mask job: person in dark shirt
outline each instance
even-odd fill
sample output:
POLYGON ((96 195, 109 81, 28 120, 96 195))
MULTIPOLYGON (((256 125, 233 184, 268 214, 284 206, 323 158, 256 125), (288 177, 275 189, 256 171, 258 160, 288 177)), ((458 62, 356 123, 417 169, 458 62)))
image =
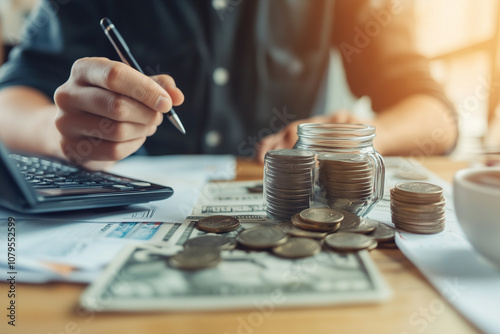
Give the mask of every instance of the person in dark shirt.
POLYGON ((453 148, 457 135, 455 113, 442 88, 430 75, 427 60, 416 52, 412 30, 412 3, 407 1, 330 0, 300 1, 278 0, 253 0, 113 1, 53 0, 40 2, 25 27, 21 44, 12 51, 8 61, 0 70, 0 137, 10 148, 66 158, 93 168, 99 168, 126 157, 141 148, 151 155, 170 154, 227 153, 262 158, 268 149, 292 147, 296 140, 296 129, 299 122, 371 123, 377 127, 375 147, 382 155, 416 155, 423 145, 427 154, 444 154, 453 148), (322 113, 326 94, 325 86, 332 47, 340 51, 350 89, 357 96, 370 96, 376 116, 373 120, 361 120, 347 112, 311 117, 322 113), (142 74, 121 62, 99 26, 101 17, 109 17, 118 28, 146 73, 142 74), (162 117, 173 104, 186 129, 186 137, 162 117))

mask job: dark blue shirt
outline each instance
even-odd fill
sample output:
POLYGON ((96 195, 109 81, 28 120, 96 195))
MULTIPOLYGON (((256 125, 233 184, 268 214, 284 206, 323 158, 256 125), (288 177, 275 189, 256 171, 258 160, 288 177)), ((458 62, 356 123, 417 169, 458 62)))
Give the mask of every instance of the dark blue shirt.
POLYGON ((107 16, 112 20, 128 43, 138 62, 148 75, 164 73, 171 75, 185 95, 184 105, 175 108, 189 135, 183 136, 168 121, 162 124, 155 135, 147 139, 145 147, 150 154, 209 153, 230 153, 240 155, 253 155, 255 143, 266 135, 276 132, 292 121, 308 117, 324 99, 324 90, 331 48, 340 48, 350 88, 354 94, 371 96, 373 111, 380 111, 413 94, 430 94, 449 104, 441 87, 430 77, 427 60, 415 51, 410 3, 403 1, 378 1, 378 7, 369 7, 377 1, 355 0, 142 0, 52 0, 41 1, 25 28, 21 44, 13 50, 8 61, 0 70, 0 88, 18 85, 34 87, 52 99, 55 89, 67 80, 73 62, 79 58, 97 56, 120 60, 99 26, 100 18, 107 16))

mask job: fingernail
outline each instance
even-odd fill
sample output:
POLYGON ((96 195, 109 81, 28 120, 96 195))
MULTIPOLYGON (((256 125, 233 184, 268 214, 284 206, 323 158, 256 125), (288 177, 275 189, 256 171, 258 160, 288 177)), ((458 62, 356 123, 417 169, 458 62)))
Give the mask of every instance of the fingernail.
POLYGON ((172 102, 168 100, 170 99, 163 96, 160 96, 157 101, 155 107, 156 110, 160 112, 165 113, 169 111, 170 109, 171 103, 172 102))

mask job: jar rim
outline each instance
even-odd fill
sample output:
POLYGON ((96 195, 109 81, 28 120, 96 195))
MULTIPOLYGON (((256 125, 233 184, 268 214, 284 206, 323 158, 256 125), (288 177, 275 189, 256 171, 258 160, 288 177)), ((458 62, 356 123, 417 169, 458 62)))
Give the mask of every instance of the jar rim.
POLYGON ((371 125, 365 124, 336 123, 303 123, 298 125, 298 132, 305 131, 314 131, 318 133, 324 133, 334 131, 342 133, 347 133, 356 131, 361 135, 370 135, 375 133, 375 127, 371 125))

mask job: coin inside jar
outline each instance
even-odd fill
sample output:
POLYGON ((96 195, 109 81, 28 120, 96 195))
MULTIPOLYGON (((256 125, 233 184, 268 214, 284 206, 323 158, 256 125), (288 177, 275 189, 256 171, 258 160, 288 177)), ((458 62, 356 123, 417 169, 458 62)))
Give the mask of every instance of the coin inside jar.
POLYGON ((223 233, 232 231, 237 229, 240 225, 239 220, 233 217, 220 215, 218 216, 213 216, 207 217, 200 219, 196 225, 198 229, 208 232, 213 233, 223 233))

